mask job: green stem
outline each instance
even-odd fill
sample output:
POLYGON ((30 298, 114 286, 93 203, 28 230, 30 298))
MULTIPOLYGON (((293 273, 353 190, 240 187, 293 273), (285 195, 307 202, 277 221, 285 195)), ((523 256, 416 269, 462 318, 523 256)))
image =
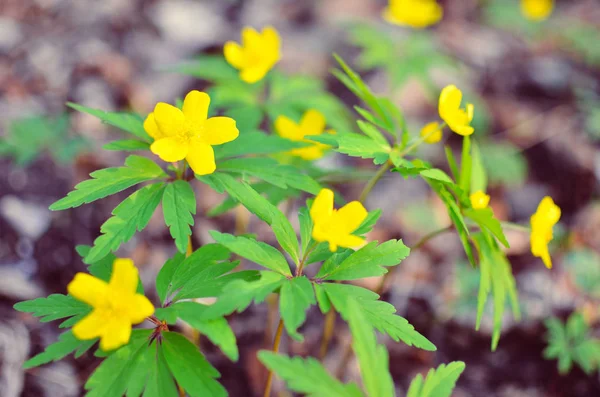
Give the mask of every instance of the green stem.
POLYGON ((374 187, 378 182, 392 166, 392 162, 388 160, 384 163, 367 183, 364 188, 359 197, 359 202, 364 203, 368 196, 374 187))
MULTIPOLYGON (((279 349, 284 324, 282 319, 280 319, 273 344, 272 351, 275 353, 277 353, 279 349)), ((273 378, 273 372, 269 370, 266 383, 264 392, 263 397, 269 397, 271 393, 272 384, 273 378)))
POLYGON ((527 233, 531 233, 531 228, 527 226, 515 223, 509 222, 501 222, 501 224, 502 228, 515 230, 527 233))

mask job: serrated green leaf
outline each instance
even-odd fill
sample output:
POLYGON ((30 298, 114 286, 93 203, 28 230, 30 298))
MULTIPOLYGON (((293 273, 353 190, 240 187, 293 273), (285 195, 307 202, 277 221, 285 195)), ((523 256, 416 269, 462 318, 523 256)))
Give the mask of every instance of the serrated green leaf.
POLYGON ((89 203, 94 201, 119 192, 142 182, 160 178, 166 178, 167 174, 156 164, 152 161, 143 157, 132 155, 125 160, 125 166, 102 169, 91 173, 91 178, 76 185, 74 190, 69 193, 66 197, 57 201, 50 206, 50 209, 54 211, 77 207, 85 203, 89 203))
POLYGON ((325 290, 320 284, 314 283, 313 285, 317 302, 322 313, 324 314, 328 313, 331 309, 331 302, 329 299, 325 290))
MULTIPOLYGON (((94 276, 108 282, 111 276, 113 263, 116 258, 115 254, 109 253, 107 255, 100 259, 88 265, 88 272, 94 276)), ((77 252, 81 257, 82 260, 88 255, 92 248, 91 246, 83 245, 79 245, 75 247, 77 252)))
POLYGON ((36 317, 40 317, 40 322, 48 322, 78 315, 86 314, 90 311, 90 307, 84 303, 79 301, 68 295, 56 294, 52 294, 47 297, 16 303, 13 307, 17 311, 30 313, 36 317))
POLYGON ((420 374, 415 377, 412 382, 407 393, 407 397, 450 397, 457 381, 459 377, 465 368, 465 363, 460 361, 456 361, 447 365, 442 364, 435 369, 431 369, 424 380, 420 374))
MULTIPOLYGON (((376 241, 368 244, 358 250, 345 258, 337 267, 331 269, 328 273, 324 274, 320 271, 317 277, 327 280, 352 280, 377 276, 387 273, 385 267, 398 265, 402 259, 406 258, 410 252, 409 248, 405 246, 402 240, 390 240, 378 245, 376 241)), ((323 265, 322 269, 326 268, 323 265)))
POLYGON ((355 384, 343 384, 328 373, 326 369, 315 359, 310 357, 305 359, 298 357, 291 358, 263 350, 258 353, 258 358, 265 366, 283 379, 291 390, 300 393, 304 394, 308 397, 359 397, 364 396, 355 384))
POLYGON ((181 288, 191 280, 195 276, 201 273, 211 266, 229 259, 231 255, 230 251, 225 247, 218 244, 205 244, 196 250, 188 257, 183 260, 173 271, 172 277, 169 281, 168 291, 172 293, 181 288))
POLYGON ((439 169, 431 168, 433 169, 428 169, 422 170, 419 172, 421 176, 441 182, 450 184, 454 184, 454 181, 443 171, 439 169))
POLYGON ((177 252, 172 258, 168 259, 165 263, 161 268, 157 276, 156 281, 156 290, 159 297, 160 301, 164 304, 167 297, 172 284, 173 276, 179 266, 184 260, 186 258, 185 254, 177 252))
POLYGON ((389 369, 389 359, 387 349, 382 345, 377 345, 376 335, 368 319, 359 303, 350 297, 347 301, 347 310, 345 314, 349 325, 352 336, 352 347, 357 357, 360 369, 362 380, 368 395, 382 397, 395 397, 394 384, 389 369))
MULTIPOLYGON (((219 146, 215 146, 215 158, 219 159, 249 155, 261 155, 285 152, 290 150, 307 146, 307 143, 301 143, 282 138, 276 135, 268 135, 260 131, 250 131, 241 135, 235 140, 219 146)), ((220 170, 221 163, 217 166, 220 170)))
POLYGON ((145 187, 135 192, 122 202, 113 210, 112 215, 101 227, 100 231, 102 234, 94 241, 94 245, 84 258, 84 262, 88 264, 94 263, 102 259, 112 251, 116 251, 122 244, 130 240, 136 231, 140 231, 145 228, 156 208, 160 202, 163 191, 165 187, 163 183, 156 183, 145 187))
POLYGON ((369 324, 381 332, 386 334, 396 341, 401 340, 409 346, 413 345, 422 349, 432 351, 436 350, 436 347, 428 340, 414 329, 414 327, 404 318, 395 314, 396 310, 392 305, 386 302, 377 300, 380 296, 369 290, 356 286, 345 284, 324 283, 320 286, 327 292, 327 295, 337 312, 341 314, 343 318, 347 319, 349 309, 347 303, 349 299, 354 299, 360 306, 369 324))
POLYGON ((327 134, 305 136, 306 139, 334 146, 335 151, 354 157, 358 157, 366 159, 374 159, 380 154, 384 154, 388 155, 391 150, 389 144, 376 141, 369 137, 351 132, 346 132, 333 135, 327 134))
POLYGON ((389 147, 389 143, 385 137, 378 130, 375 125, 359 120, 358 119, 357 124, 360 130, 366 135, 374 141, 385 147, 385 145, 389 147))
POLYGON ((301 276, 285 280, 281 288, 280 295, 280 311, 286 330, 291 337, 299 341, 303 340, 302 335, 297 332, 298 327, 302 325, 306 319, 307 311, 316 302, 312 284, 305 276, 301 276))
POLYGON ((156 348, 155 360, 153 360, 149 369, 149 374, 144 392, 143 397, 179 397, 179 392, 166 362, 162 349, 158 349, 156 342, 152 345, 156 348))
POLYGON ((143 126, 143 119, 138 115, 132 113, 114 112, 108 112, 83 106, 75 103, 68 102, 66 105, 78 111, 92 115, 100 119, 104 122, 108 124, 128 132, 147 142, 152 142, 152 138, 147 134, 143 126))
POLYGON ((204 357, 193 344, 182 335, 172 332, 165 332, 163 335, 162 349, 168 366, 177 382, 191 397, 222 396, 227 396, 227 393, 223 386, 215 379, 220 377, 219 373, 204 357))
POLYGON ((194 219, 193 217, 196 213, 196 200, 194 192, 189 183, 181 180, 177 180, 172 183, 168 184, 164 191, 162 199, 163 212, 166 225, 169 227, 171 235, 174 239, 179 252, 186 252, 188 245, 188 239, 192 232, 190 227, 194 225, 194 219))
POLYGON ((98 339, 83 341, 76 338, 70 330, 61 334, 58 341, 46 347, 46 349, 41 353, 27 360, 23 365, 23 369, 28 369, 42 365, 51 362, 59 360, 74 352, 76 357, 80 356, 88 350, 98 339))
POLYGON ((372 231, 378 220, 382 214, 382 209, 378 209, 368 212, 367 216, 363 222, 352 234, 359 236, 363 236, 368 233, 372 231))
POLYGON ((104 145, 102 149, 113 151, 129 151, 146 150, 150 150, 150 144, 147 142, 137 140, 129 139, 124 139, 122 140, 118 140, 110 142, 104 145))
POLYGON ((245 258, 266 268, 277 272, 285 276, 291 276, 290 268, 284 256, 276 249, 268 244, 244 237, 237 237, 230 234, 226 234, 215 231, 210 231, 211 236, 219 243, 223 245, 233 252, 245 258))
POLYGON ((494 217, 493 210, 489 207, 481 209, 468 209, 464 210, 464 215, 470 218, 478 224, 481 228, 489 230, 506 248, 510 247, 502 229, 502 227, 499 220, 494 217))

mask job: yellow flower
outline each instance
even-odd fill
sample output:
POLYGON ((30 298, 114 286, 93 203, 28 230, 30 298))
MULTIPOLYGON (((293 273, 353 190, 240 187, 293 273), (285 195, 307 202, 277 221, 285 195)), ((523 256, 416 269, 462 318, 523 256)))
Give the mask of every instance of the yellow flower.
POLYGON ((442 137, 442 129, 438 122, 430 122, 423 127, 420 133, 420 135, 426 143, 430 144, 434 144, 440 141, 442 137))
POLYGON ((462 93, 455 85, 447 85, 442 91, 439 98, 439 112, 440 116, 447 124, 451 130, 461 135, 466 136, 470 135, 474 132, 474 128, 469 125, 473 118, 474 108, 472 104, 467 104, 466 109, 461 109, 462 93))
POLYGON ((486 194, 481 190, 478 190, 470 195, 470 199, 471 205, 473 209, 483 209, 487 207, 489 203, 490 199, 490 196, 486 194))
POLYGON ((531 230, 532 228, 530 239, 531 247, 531 251, 533 255, 542 259, 547 268, 552 268, 552 264, 548 249, 548 243, 553 239, 553 226, 559 221, 561 214, 561 210, 553 201, 551 197, 546 196, 541 201, 536 211, 531 217, 531 230))
POLYGON ((407 25, 416 28, 423 28, 438 23, 443 15, 443 10, 436 0, 390 0, 389 5, 383 10, 383 18, 391 23, 399 25, 407 25))
POLYGON ((554 0, 521 0, 521 11, 524 16, 528 19, 535 21, 540 21, 546 19, 552 12, 554 5, 554 0))
POLYGON ((161 159, 167 162, 175 162, 185 159, 196 174, 203 175, 214 173, 216 167, 213 146, 223 144, 235 140, 239 134, 235 121, 228 117, 215 117, 207 118, 210 98, 206 93, 194 90, 187 94, 184 100, 182 110, 169 104, 160 102, 155 107, 154 112, 149 114, 144 122, 144 129, 155 140, 150 148, 153 153, 158 155, 161 159))
POLYGON ((367 216, 367 212, 363 205, 357 201, 350 202, 338 210, 334 209, 334 193, 328 189, 322 189, 315 199, 310 210, 310 215, 314 225, 312 233, 313 239, 318 242, 328 241, 331 252, 336 252, 338 247, 353 248, 363 245, 364 239, 351 234, 360 226, 367 216))
POLYGON ((324 133, 335 134, 334 130, 325 130, 326 121, 324 116, 318 111, 312 109, 305 112, 298 124, 286 116, 280 115, 275 121, 275 129, 279 136, 294 141, 307 143, 309 146, 304 147, 291 150, 289 154, 299 157, 306 160, 313 160, 321 158, 326 150, 330 148, 330 146, 317 142, 312 141, 305 139, 305 136, 316 135, 320 135, 324 133))
POLYGON ((228 41, 224 47, 224 56, 228 63, 240 71, 240 78, 247 83, 255 83, 262 79, 274 66, 281 58, 280 50, 281 44, 280 37, 277 31, 273 27, 269 26, 263 29, 261 33, 250 27, 245 27, 241 32, 242 45, 232 41, 228 41))
POLYGON ((112 276, 109 283, 85 273, 78 273, 67 287, 68 293, 75 298, 92 306, 94 310, 73 327, 73 333, 78 339, 89 340, 100 337, 100 348, 106 351, 115 349, 129 342, 132 325, 143 322, 145 318, 154 313, 154 305, 143 295, 136 293, 139 280, 138 272, 131 259, 116 259, 113 264, 112 276))

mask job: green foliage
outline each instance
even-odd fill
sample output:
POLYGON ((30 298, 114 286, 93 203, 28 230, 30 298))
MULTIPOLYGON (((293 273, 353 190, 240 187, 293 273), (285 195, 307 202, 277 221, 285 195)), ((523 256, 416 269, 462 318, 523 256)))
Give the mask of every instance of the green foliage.
POLYGON ((162 183, 156 183, 147 186, 133 193, 113 210, 112 215, 102 226, 100 230, 102 234, 94 242, 94 244, 90 251, 85 255, 84 262, 90 264, 98 261, 105 257, 108 253, 116 251, 122 244, 130 240, 136 231, 140 231, 145 228, 159 203, 166 186, 162 183))
POLYGON ((489 180, 490 185, 519 186, 523 184, 526 178, 528 169, 526 159, 519 148, 507 142, 501 142, 483 141, 479 147, 480 151, 485 154, 481 159, 489 180))
POLYGON ((124 139, 120 140, 113 141, 104 145, 102 149, 113 151, 127 151, 150 150, 150 144, 147 142, 131 139, 124 139))
POLYGON ((575 362, 580 367, 589 375, 594 371, 600 370, 600 339, 591 337, 591 331, 582 314, 575 312, 569 318, 565 325, 559 319, 554 317, 546 320, 545 324, 548 330, 547 338, 548 342, 548 346, 543 352, 545 359, 558 359, 558 369, 561 374, 565 374, 569 372, 575 362))
POLYGON ((0 139, 0 157, 6 156, 12 158, 18 166, 27 166, 43 152, 48 151, 54 160, 61 164, 70 164, 79 153, 90 150, 90 142, 82 136, 73 136, 69 134, 70 120, 67 114, 55 116, 49 116, 39 115, 22 118, 10 122, 5 137, 0 139))
POLYGON ((392 305, 386 302, 378 300, 379 296, 375 293, 369 290, 356 286, 345 284, 326 283, 319 286, 326 292, 327 297, 344 319, 349 319, 351 307, 348 303, 351 299, 356 302, 365 316, 365 321, 379 331, 388 335, 396 341, 401 340, 409 346, 415 346, 422 349, 432 351, 436 350, 436 347, 428 340, 414 329, 414 327, 404 318, 395 314, 396 310, 392 305))
POLYGON ((167 177, 166 173, 156 164, 152 161, 143 157, 132 155, 125 160, 125 166, 102 169, 91 173, 92 179, 87 180, 80 183, 75 186, 75 190, 71 191, 66 197, 57 201, 50 206, 50 209, 54 211, 77 207, 85 203, 89 203, 94 201, 119 192, 142 182, 167 177))
POLYGON ((60 319, 83 315, 89 313, 89 306, 67 295, 57 294, 52 294, 47 297, 16 303, 13 307, 17 311, 29 313, 36 317, 40 317, 40 322, 48 322, 60 319))
MULTIPOLYGON (((225 144, 214 147, 216 159, 220 159, 250 155, 265 155, 279 153, 289 151, 296 148, 305 147, 306 143, 295 142, 287 139, 282 138, 276 135, 269 135, 260 131, 251 131, 242 134, 235 140, 225 144)), ((219 163, 218 168, 220 171, 223 167, 223 164, 219 163)))
POLYGON ((177 248, 181 252, 186 252, 188 245, 188 239, 192 232, 190 227, 194 225, 194 220, 193 216, 196 212, 196 200, 194 192, 189 183, 181 180, 177 180, 167 186, 163 193, 162 200, 164 219, 166 224, 170 229, 171 236, 174 238, 177 248))
POLYGON ((407 397, 450 397, 457 381, 459 377, 465 368, 465 363, 460 361, 456 361, 447 365, 442 364, 435 369, 431 369, 425 378, 420 374, 415 377, 412 382, 407 393, 407 397))
POLYGON ((564 267, 568 270, 576 285, 587 294, 593 297, 600 298, 600 255, 596 252, 590 249, 580 248, 567 253, 563 260, 564 267))
POLYGON ((59 360, 74 352, 74 357, 77 358, 84 354, 97 340, 95 339, 86 341, 82 341, 76 338, 71 331, 66 331, 59 336, 59 341, 48 346, 45 351, 37 355, 26 361, 23 365, 24 369, 28 369, 59 360))
POLYGON ((310 280, 304 276, 292 278, 284 281, 280 291, 280 311, 284 324, 289 335, 296 340, 302 341, 303 337, 297 332, 297 328, 304 323, 306 319, 307 311, 310 306, 316 303, 315 295, 310 280))
POLYGON ((363 394, 354 383, 348 384, 344 384, 339 381, 329 374, 322 364, 315 359, 310 357, 305 359, 298 357, 291 358, 263 350, 258 353, 259 359, 267 368, 275 373, 283 379, 291 390, 299 393, 306 394, 307 397, 357 397, 364 396, 363 394))

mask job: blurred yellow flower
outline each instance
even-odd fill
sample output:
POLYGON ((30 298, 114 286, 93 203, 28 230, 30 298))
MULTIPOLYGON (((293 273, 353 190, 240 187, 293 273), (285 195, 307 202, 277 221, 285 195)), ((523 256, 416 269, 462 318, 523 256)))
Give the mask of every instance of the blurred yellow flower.
POLYGON ((487 207, 489 203, 490 199, 490 196, 486 194, 481 190, 478 190, 470 195, 470 199, 471 205, 473 209, 483 209, 487 207))
POLYGON ((443 15, 443 8, 438 4, 436 0, 390 0, 389 5, 383 10, 383 18, 388 22, 399 25, 406 25, 415 28, 424 28, 439 22, 443 15))
POLYGON ((554 7, 554 0, 521 0, 521 11, 524 16, 528 19, 535 21, 540 21, 548 18, 552 11, 554 7))
POLYGON ((350 202, 338 210, 334 209, 334 192, 328 189, 322 189, 315 199, 310 209, 310 215, 314 225, 312 233, 313 239, 318 242, 328 241, 331 252, 336 252, 338 247, 353 248, 363 245, 364 239, 351 234, 358 229, 358 228, 366 218, 368 213, 362 204, 357 201, 350 202))
POLYGON ((461 109, 462 93, 455 85, 447 85, 442 91, 439 98, 439 113, 441 118, 446 122, 450 129, 458 134, 465 136, 471 135, 474 131, 474 128, 470 126, 474 113, 474 108, 472 104, 467 104, 465 109, 461 109))
POLYGON ((331 147, 321 143, 308 140, 304 136, 319 135, 326 133, 335 134, 334 130, 325 130, 326 122, 325 117, 318 111, 312 109, 305 112, 298 124, 286 116, 280 115, 275 121, 275 129, 278 135, 292 141, 303 142, 309 144, 309 146, 290 150, 289 154, 299 157, 306 160, 313 160, 321 158, 326 150, 331 147))
POLYGON ((113 264, 112 276, 109 283, 85 273, 78 273, 67 287, 68 293, 75 298, 88 304, 93 307, 93 311, 80 321, 73 328, 73 333, 78 339, 89 340, 100 337, 100 346, 102 350, 107 351, 115 349, 128 343, 130 338, 132 325, 143 322, 146 317, 151 316, 154 312, 154 305, 143 295, 136 293, 139 280, 138 271, 131 259, 116 259, 113 264))
POLYGON ((424 126, 421 130, 420 135, 426 143, 430 144, 434 144, 440 141, 442 137, 442 128, 438 122, 430 122, 424 126))
POLYGON ((536 211, 531 217, 531 234, 530 239, 531 247, 531 251, 533 255, 542 259, 547 268, 552 268, 552 264, 548 249, 548 243, 553 239, 553 226, 559 221, 561 214, 561 210, 553 201, 551 197, 546 196, 541 201, 536 211))
POLYGON ((278 32, 272 27, 268 26, 263 29, 261 33, 250 27, 245 27, 241 32, 242 45, 232 41, 228 41, 224 47, 224 56, 228 63, 240 71, 240 78, 247 83, 255 83, 262 79, 274 66, 281 58, 280 50, 281 42, 278 32))
POLYGON ((206 93, 194 90, 187 94, 184 100, 182 110, 169 104, 160 102, 155 107, 154 112, 149 114, 144 122, 144 129, 155 140, 150 148, 153 153, 158 155, 161 159, 167 162, 175 162, 185 159, 196 174, 203 175, 214 173, 216 167, 213 146, 229 142, 235 140, 239 134, 235 121, 228 117, 215 117, 207 118, 210 98, 206 93))

